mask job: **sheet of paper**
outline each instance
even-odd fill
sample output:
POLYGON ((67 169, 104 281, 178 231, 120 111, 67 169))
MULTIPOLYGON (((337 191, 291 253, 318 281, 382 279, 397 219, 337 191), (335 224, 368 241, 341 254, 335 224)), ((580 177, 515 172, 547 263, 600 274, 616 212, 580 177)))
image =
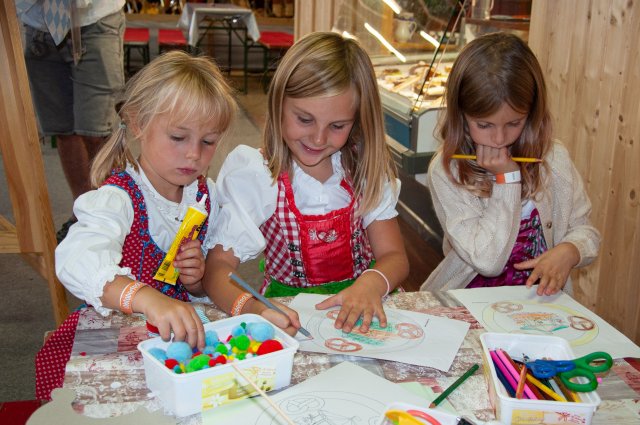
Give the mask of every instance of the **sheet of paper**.
POLYGON ((486 330, 494 332, 535 334, 559 336, 567 340, 578 357, 596 351, 606 351, 614 358, 629 357, 640 357, 640 348, 628 338, 604 320, 563 292, 550 296, 537 296, 535 286, 530 289, 523 286, 502 286, 504 287, 461 289, 447 291, 463 304, 486 330))
MULTIPOLYGON (((418 382, 406 382, 398 383, 398 385, 412 393, 421 397, 428 401, 422 405, 428 406, 432 401, 436 399, 438 395, 429 387, 418 382)), ((438 409, 452 414, 458 416, 458 414, 451 403, 447 400, 443 400, 437 407, 438 409)))
MULTIPOLYGON (((270 397, 295 424, 378 424, 387 405, 397 401, 418 405, 424 405, 425 399, 409 391, 350 362, 344 362, 295 386, 289 388, 270 397)), ((203 425, 235 424, 252 425, 286 425, 285 421, 261 396, 222 406, 203 412, 202 417, 203 425)))
POLYGON ((396 361, 415 365, 431 367, 444 371, 448 371, 464 339, 469 327, 467 322, 410 311, 386 308, 387 326, 382 329, 375 320, 367 333, 359 332, 357 326, 350 334, 334 328, 335 319, 340 309, 337 307, 325 310, 316 310, 315 305, 328 297, 323 295, 309 294, 299 294, 289 305, 298 312, 301 323, 313 336, 313 340, 299 339, 301 351, 351 355, 396 361))

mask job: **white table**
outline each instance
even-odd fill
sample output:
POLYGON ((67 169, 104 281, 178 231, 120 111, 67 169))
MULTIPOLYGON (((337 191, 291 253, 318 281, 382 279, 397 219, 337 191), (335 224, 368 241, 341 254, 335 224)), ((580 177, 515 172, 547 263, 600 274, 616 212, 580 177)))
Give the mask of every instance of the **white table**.
POLYGON ((225 4, 212 4, 186 3, 177 26, 188 31, 187 43, 197 50, 201 47, 203 39, 208 32, 216 29, 225 31, 227 35, 227 54, 229 73, 231 68, 232 50, 232 39, 234 35, 242 46, 243 56, 244 93, 247 93, 248 55, 248 50, 260 37, 260 31, 254 14, 251 9, 225 4))

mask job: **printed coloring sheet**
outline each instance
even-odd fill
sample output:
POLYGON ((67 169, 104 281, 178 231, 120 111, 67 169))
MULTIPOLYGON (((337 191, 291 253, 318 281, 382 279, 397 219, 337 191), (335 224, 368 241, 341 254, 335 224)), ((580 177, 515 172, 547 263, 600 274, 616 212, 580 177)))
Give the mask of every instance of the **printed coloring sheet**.
POLYGON ((563 292, 550 296, 538 296, 536 292, 537 286, 530 288, 523 286, 504 286, 502 287, 459 289, 447 291, 461 302, 487 331, 506 333, 517 333, 558 336, 567 340, 575 354, 579 357, 595 351, 606 351, 614 358, 631 357, 640 357, 640 348, 624 335, 594 313, 563 292))
POLYGON ((302 326, 310 332, 314 339, 298 339, 301 351, 368 357, 401 362, 409 364, 436 368, 442 371, 448 371, 464 339, 470 325, 462 321, 410 311, 386 308, 387 326, 382 328, 375 319, 367 333, 359 332, 357 325, 350 334, 334 328, 334 323, 340 309, 336 307, 325 310, 316 310, 315 305, 328 297, 324 295, 308 294, 298 294, 288 306, 298 312, 302 326))
MULTIPOLYGON (((383 414, 391 403, 399 401, 419 406, 427 407, 428 402, 423 398, 408 391, 400 386, 370 372, 350 362, 344 362, 328 370, 299 384, 269 396, 294 424, 318 424, 347 425, 345 424, 374 425, 379 424, 383 414)), ((202 424, 284 425, 288 423, 261 396, 248 399, 211 409, 202 413, 202 424)), ((456 423, 455 416, 442 412, 433 412, 443 425, 451 425, 456 423)))

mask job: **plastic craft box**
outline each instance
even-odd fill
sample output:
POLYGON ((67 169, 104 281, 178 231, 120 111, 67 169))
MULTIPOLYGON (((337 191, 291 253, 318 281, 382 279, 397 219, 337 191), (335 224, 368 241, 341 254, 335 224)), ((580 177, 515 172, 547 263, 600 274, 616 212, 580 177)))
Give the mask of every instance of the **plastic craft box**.
MULTIPOLYGON (((193 414, 252 395, 257 394, 254 388, 237 373, 231 364, 221 365, 191 373, 177 374, 165 366, 164 363, 149 354, 149 350, 154 347, 166 349, 169 343, 163 341, 159 336, 139 343, 138 350, 143 354, 146 384, 162 402, 165 408, 180 416, 185 416, 193 414)), ((298 342, 275 326, 275 339, 283 343, 283 350, 234 362, 240 369, 266 392, 288 386, 291 380, 293 357, 299 346, 298 342)), ((260 316, 252 314, 246 314, 204 324, 205 331, 214 329, 222 340, 230 335, 233 328, 242 323, 268 322, 260 316)))
POLYGON ((578 394, 582 402, 562 402, 542 400, 517 399, 510 397, 498 379, 488 350, 503 349, 513 358, 522 358, 524 353, 532 359, 543 358, 550 358, 556 360, 566 360, 576 358, 567 341, 559 337, 534 335, 494 333, 485 333, 480 336, 483 352, 484 370, 489 386, 489 397, 496 411, 496 415, 502 424, 525 425, 538 424, 555 425, 582 424, 589 425, 593 415, 601 401, 596 391, 578 394))
MULTIPOLYGON (((382 415, 380 420, 379 425, 394 425, 394 423, 385 417, 385 412, 389 410, 400 410, 404 411, 415 410, 426 413, 438 421, 442 425, 457 425, 459 422, 458 417, 449 413, 429 408, 422 406, 418 406, 402 402, 395 402, 386 406, 385 410, 382 415)), ((424 419, 420 419, 420 423, 426 423, 424 419)))

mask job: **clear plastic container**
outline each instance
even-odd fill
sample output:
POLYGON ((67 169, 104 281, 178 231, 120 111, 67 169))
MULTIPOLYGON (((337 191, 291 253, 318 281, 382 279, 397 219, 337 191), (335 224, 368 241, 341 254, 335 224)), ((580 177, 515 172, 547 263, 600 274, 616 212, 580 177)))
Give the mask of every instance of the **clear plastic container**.
POLYGON ((537 424, 556 425, 578 424, 585 425, 590 425, 593 415, 601 401, 596 391, 578 394, 582 402, 563 402, 543 400, 518 399, 510 397, 498 379, 489 351, 497 349, 504 349, 512 358, 521 359, 525 353, 531 359, 549 358, 555 360, 571 360, 576 358, 567 341, 559 337, 534 335, 498 333, 490 333, 481 334, 480 338, 483 349, 483 359, 485 376, 489 385, 489 394, 490 400, 496 411, 496 416, 502 424, 525 425, 537 424))
MULTIPOLYGON (((238 374, 230 364, 220 365, 191 373, 177 374, 168 368, 159 360, 150 354, 149 350, 155 347, 165 349, 170 344, 157 337, 138 343, 138 350, 143 354, 146 384, 163 403, 165 408, 179 416, 187 416, 224 404, 245 398, 257 393, 253 387, 238 374)), ((299 346, 298 342, 275 326, 275 339, 281 342, 284 348, 278 351, 235 362, 240 369, 266 392, 288 386, 291 380, 293 357, 299 346)), ((246 314, 204 324, 205 331, 214 329, 222 340, 231 334, 232 329, 242 323, 268 322, 260 316, 252 314, 246 314)))

